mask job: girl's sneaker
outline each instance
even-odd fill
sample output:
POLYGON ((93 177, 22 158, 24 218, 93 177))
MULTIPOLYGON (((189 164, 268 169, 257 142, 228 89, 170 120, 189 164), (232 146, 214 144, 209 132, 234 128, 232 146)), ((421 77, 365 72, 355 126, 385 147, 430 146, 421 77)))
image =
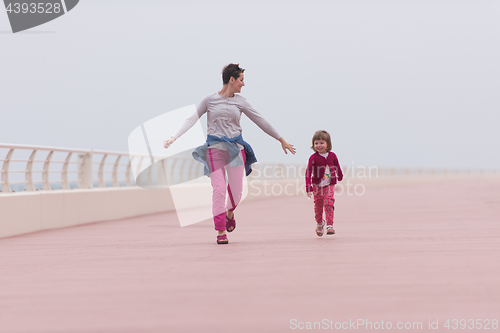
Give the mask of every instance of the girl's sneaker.
POLYGON ((326 220, 325 222, 324 218, 321 224, 317 224, 317 227, 315 231, 316 231, 317 236, 322 237, 324 232, 324 230, 323 230, 326 220))
POLYGON ((327 235, 331 235, 335 234, 335 230, 333 229, 333 225, 328 225, 326 229, 327 231, 327 235))

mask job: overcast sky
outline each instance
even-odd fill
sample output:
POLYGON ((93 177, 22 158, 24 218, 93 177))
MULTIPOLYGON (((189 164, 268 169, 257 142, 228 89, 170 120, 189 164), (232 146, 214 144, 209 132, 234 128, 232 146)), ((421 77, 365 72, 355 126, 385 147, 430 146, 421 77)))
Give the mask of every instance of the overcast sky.
POLYGON ((12 34, 6 12, 0 10, 0 142, 5 143, 127 151, 128 134, 143 122, 168 111, 199 102, 205 95, 221 90, 221 67, 230 62, 238 62, 246 71, 242 94, 298 151, 296 156, 284 155, 278 142, 264 133, 246 118, 242 122, 244 138, 254 147, 259 160, 305 163, 310 153, 311 135, 320 128, 332 133, 333 147, 342 164, 421 167, 498 168, 500 164, 499 144, 500 136, 500 2, 495 0, 435 0, 251 1, 82 0, 71 12, 53 21, 22 33, 12 34))

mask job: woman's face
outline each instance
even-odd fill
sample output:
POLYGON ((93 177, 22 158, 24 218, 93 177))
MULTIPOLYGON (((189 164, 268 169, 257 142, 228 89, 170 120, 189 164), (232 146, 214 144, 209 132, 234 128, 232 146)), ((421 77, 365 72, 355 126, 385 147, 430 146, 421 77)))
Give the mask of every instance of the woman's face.
POLYGON ((241 72, 238 78, 239 79, 234 80, 233 87, 234 87, 234 91, 235 93, 239 93, 241 92, 241 88, 245 85, 244 82, 244 74, 242 73, 241 72))

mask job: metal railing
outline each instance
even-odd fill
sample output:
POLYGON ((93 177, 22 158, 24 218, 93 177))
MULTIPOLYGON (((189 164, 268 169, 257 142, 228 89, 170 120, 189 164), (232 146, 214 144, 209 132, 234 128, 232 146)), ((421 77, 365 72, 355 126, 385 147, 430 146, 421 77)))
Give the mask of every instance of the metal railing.
MULTIPOLYGON (((2 192, 7 193, 12 192, 46 190, 63 189, 80 189, 130 186, 155 187, 182 183, 190 181, 201 182, 209 182, 209 178, 203 176, 203 165, 195 160, 187 153, 168 158, 152 157, 160 162, 154 163, 154 167, 148 167, 151 163, 151 155, 131 155, 126 152, 106 151, 96 150, 10 144, 0 144, 1 179, 0 184, 2 192), (136 184, 135 177, 140 174, 136 184)), ((269 163, 256 163, 253 167, 254 171, 251 176, 255 179, 273 179, 296 178, 301 177, 296 171, 306 166, 271 162, 269 163), (294 174, 287 172, 291 167, 294 174)))
MULTIPOLYGON (((133 186, 131 175, 131 161, 128 153, 106 151, 60 148, 56 147, 0 144, 0 151, 6 152, 4 157, 0 159, 2 163, 0 184, 3 192, 61 189, 119 186, 133 186), (58 178, 54 179, 54 174, 59 174, 58 178), (94 158, 98 158, 96 162, 92 162, 94 158), (97 177, 93 178, 96 172, 97 177)), ((142 156, 132 157, 142 159, 142 156)))
MULTIPOLYGON (((203 165, 195 160, 188 153, 166 158, 144 155, 134 155, 124 152, 61 148, 55 147, 5 144, 0 144, 1 179, 0 184, 2 192, 7 193, 11 192, 78 188, 80 189, 131 186, 137 185, 148 188, 163 187, 190 181, 201 182, 209 182, 209 177, 203 177, 203 165), (150 167, 152 158, 158 161, 150 167)), ((371 167, 347 165, 343 169, 345 178, 358 178, 360 171, 365 177, 374 178, 382 176, 396 176, 474 174, 498 174, 496 169, 442 169, 371 167)), ((254 172, 250 175, 252 180, 277 179, 304 179, 306 164, 296 164, 277 162, 266 162, 253 164, 254 172)))
POLYGON ((479 168, 416 168, 410 168, 378 167, 378 175, 381 176, 439 176, 468 175, 493 175, 498 174, 498 170, 493 168, 489 169, 479 168))
MULTIPOLYGON (((435 168, 384 167, 374 166, 350 165, 346 164, 341 166, 343 172, 344 178, 373 178, 386 177, 409 176, 452 176, 461 175, 465 176, 470 175, 500 175, 499 169, 491 168, 435 168)), ((257 179, 286 179, 305 178, 306 164, 297 164, 277 162, 266 162, 264 163, 257 163, 254 168, 257 172, 251 175, 257 179)))
MULTIPOLYGON (((151 163, 151 155, 131 155, 126 152, 105 151, 97 150, 10 144, 0 144, 1 179, 0 184, 1 192, 5 193, 27 191, 66 189, 83 189, 128 186, 138 185, 146 188, 176 184, 192 181, 203 183, 209 182, 209 178, 203 176, 203 165, 187 154, 163 159, 154 156, 160 162, 154 163, 154 167, 148 167, 151 163), (139 175, 137 179, 137 185, 135 179, 139 175)), ((258 163, 253 165, 254 171, 253 178, 289 178, 279 171, 285 169, 286 165, 282 163, 258 163)))

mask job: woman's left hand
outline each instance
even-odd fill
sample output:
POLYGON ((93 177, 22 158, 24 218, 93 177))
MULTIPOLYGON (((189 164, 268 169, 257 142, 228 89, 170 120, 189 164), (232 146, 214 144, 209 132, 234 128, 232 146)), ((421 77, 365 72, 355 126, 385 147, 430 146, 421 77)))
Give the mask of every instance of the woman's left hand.
POLYGON ((287 148, 293 155, 296 152, 294 146, 286 142, 282 136, 279 141, 281 142, 282 148, 284 151, 286 155, 287 153, 287 148))

